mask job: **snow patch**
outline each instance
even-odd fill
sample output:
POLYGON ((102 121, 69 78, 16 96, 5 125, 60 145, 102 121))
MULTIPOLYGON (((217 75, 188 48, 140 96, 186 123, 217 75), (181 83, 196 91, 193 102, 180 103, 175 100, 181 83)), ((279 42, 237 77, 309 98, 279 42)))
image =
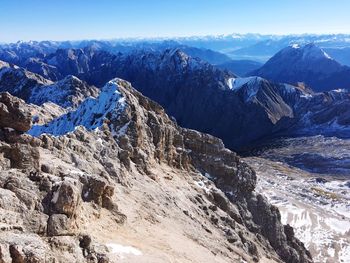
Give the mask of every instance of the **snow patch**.
POLYGON ((247 101, 249 101, 256 96, 258 92, 260 87, 259 82, 261 82, 263 79, 259 77, 253 76, 252 77, 242 78, 229 78, 227 81, 227 85, 229 89, 234 91, 237 92, 241 90, 245 91, 244 92, 246 102, 247 101))
POLYGON ((339 220, 335 218, 325 218, 325 222, 330 228, 339 233, 344 234, 348 232, 350 231, 350 222, 346 220, 339 220))
POLYGON ((125 254, 129 254, 137 256, 141 256, 142 254, 142 252, 136 248, 131 246, 125 246, 115 243, 107 243, 106 246, 110 249, 111 253, 116 254, 122 258, 122 259, 125 258, 125 254))
POLYGON ((195 185, 202 189, 207 193, 211 193, 210 192, 212 188, 209 183, 211 181, 205 180, 201 181, 196 181, 193 183, 197 184, 195 185))
POLYGON ((125 135, 128 127, 130 123, 130 121, 129 121, 116 131, 114 131, 112 132, 112 136, 121 137, 119 136, 125 135))
POLYGON ((54 192, 53 195, 52 200, 51 198, 51 203, 55 203, 54 204, 57 202, 59 195, 59 189, 56 189, 58 190, 54 192))

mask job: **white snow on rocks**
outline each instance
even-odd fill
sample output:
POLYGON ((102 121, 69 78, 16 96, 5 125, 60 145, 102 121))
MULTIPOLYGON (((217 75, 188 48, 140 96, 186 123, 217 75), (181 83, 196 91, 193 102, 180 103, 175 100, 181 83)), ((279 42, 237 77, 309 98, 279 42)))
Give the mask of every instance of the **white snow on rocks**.
POLYGON ((57 136, 62 135, 75 130, 79 126, 83 126, 88 130, 93 130, 101 126, 105 119, 114 119, 118 117, 120 113, 124 110, 126 103, 119 90, 119 79, 115 79, 108 82, 102 89, 100 95, 96 98, 88 98, 75 110, 63 115, 47 124, 43 125, 35 125, 27 132, 34 136, 38 136, 44 133, 48 133, 57 136))
POLYGON ((298 44, 292 44, 291 47, 295 49, 299 49, 300 47, 300 45, 298 44))
POLYGON ((67 77, 51 85, 42 86, 38 86, 34 87, 30 97, 29 100, 30 102, 38 105, 42 104, 48 100, 53 103, 58 104, 62 107, 66 108, 70 106, 71 106, 71 102, 68 100, 64 101, 64 99, 68 97, 72 91, 69 87, 68 83, 71 79, 76 81, 79 82, 83 82, 74 76, 67 76, 67 77))
POLYGON ((120 259, 124 259, 127 254, 137 256, 141 256, 142 254, 142 252, 136 248, 131 246, 126 246, 115 243, 107 243, 106 246, 111 250, 109 251, 113 254, 118 254, 116 255, 120 257, 120 259))
POLYGON ((333 60, 324 50, 317 46, 313 43, 310 43, 302 46, 298 44, 293 44, 284 50, 286 52, 288 52, 292 50, 297 50, 302 53, 302 58, 303 60, 316 59, 320 59, 325 58, 333 60))
POLYGON ((244 90, 245 98, 246 101, 249 101, 256 96, 260 88, 259 82, 263 81, 264 80, 260 77, 252 76, 253 77, 241 78, 230 78, 227 80, 227 84, 230 90, 234 91, 236 92, 240 90, 244 90))
MULTIPOLYGON (((311 253, 315 262, 319 263, 336 262, 350 262, 350 185, 348 180, 342 180, 321 174, 309 173, 303 170, 283 162, 282 153, 286 154, 287 158, 299 152, 304 153, 312 152, 316 149, 320 149, 327 148, 328 159, 336 158, 341 155, 343 162, 348 153, 336 145, 337 139, 331 139, 324 140, 308 138, 306 143, 303 139, 299 138, 291 144, 274 150, 270 149, 266 150, 263 155, 265 158, 250 157, 245 159, 257 172, 258 181, 256 190, 266 196, 270 202, 279 208, 281 215, 281 220, 283 224, 290 224, 294 229, 295 235, 304 243, 306 247, 311 253), (282 158, 275 161, 270 160, 277 155, 282 158), (335 146, 327 147, 328 143, 335 146), (320 180, 324 177, 325 181, 320 180), (332 152, 333 147, 335 152, 332 152)), ((346 141, 341 143, 346 146, 346 141)))
POLYGON ((231 90, 237 90, 241 88, 246 84, 251 83, 253 83, 263 78, 252 76, 254 77, 240 78, 229 78, 227 82, 227 84, 231 90))

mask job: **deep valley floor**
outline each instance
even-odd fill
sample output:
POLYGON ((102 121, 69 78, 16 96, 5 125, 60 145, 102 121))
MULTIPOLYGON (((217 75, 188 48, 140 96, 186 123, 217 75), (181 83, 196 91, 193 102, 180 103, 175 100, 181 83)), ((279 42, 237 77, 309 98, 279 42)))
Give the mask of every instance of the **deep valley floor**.
POLYGON ((349 145, 350 141, 333 137, 313 136, 275 141, 272 143, 273 147, 265 147, 256 153, 254 157, 246 157, 245 161, 251 165, 257 172, 258 180, 257 191, 264 195, 275 205, 280 209, 282 222, 294 227, 296 236, 305 243, 306 248, 312 253, 315 262, 350 262, 350 194, 349 145))

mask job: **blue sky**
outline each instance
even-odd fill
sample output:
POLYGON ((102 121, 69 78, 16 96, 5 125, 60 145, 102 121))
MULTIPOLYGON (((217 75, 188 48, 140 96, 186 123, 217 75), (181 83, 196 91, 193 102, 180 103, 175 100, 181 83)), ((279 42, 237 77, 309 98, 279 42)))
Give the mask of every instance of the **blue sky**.
POLYGON ((138 37, 181 36, 238 33, 287 34, 292 33, 350 33, 350 0, 345 0, 0 0, 0 42, 11 42, 19 40, 55 40, 104 39, 130 37, 138 37))

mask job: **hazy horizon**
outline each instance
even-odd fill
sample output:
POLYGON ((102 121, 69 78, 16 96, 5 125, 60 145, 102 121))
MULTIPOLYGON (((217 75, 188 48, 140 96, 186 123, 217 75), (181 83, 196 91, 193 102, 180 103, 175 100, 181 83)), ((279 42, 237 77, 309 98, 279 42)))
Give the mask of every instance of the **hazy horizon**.
POLYGON ((24 41, 40 41, 44 40, 61 41, 69 40, 74 41, 91 39, 106 40, 110 39, 159 38, 166 38, 230 34, 232 32, 243 34, 254 32, 264 35, 317 34, 343 34, 350 33, 347 27, 350 23, 350 18, 346 10, 350 10, 350 2, 345 0, 325 1, 321 2, 317 0, 287 0, 283 1, 269 0, 264 1, 224 0, 216 1, 204 0, 172 1, 151 0, 147 1, 137 0, 132 1, 118 0, 107 0, 100 2, 92 2, 80 0, 73 1, 63 0, 58 2, 33 0, 29 1, 9 0, 2 0, 0 14, 0 42, 5 43, 24 41))
POLYGON ((343 35, 345 36, 349 35, 350 37, 350 33, 331 33, 327 32, 323 33, 302 33, 296 34, 292 33, 288 34, 289 33, 283 34, 264 34, 253 32, 242 33, 238 33, 232 32, 234 33, 222 34, 218 34, 196 35, 160 36, 154 36, 144 37, 140 36, 130 37, 122 37, 100 38, 94 38, 72 39, 64 39, 60 40, 50 39, 30 39, 26 40, 20 39, 13 41, 0 41, 0 43, 4 44, 8 44, 20 42, 42 42, 46 41, 61 42, 69 41, 70 42, 93 41, 139 41, 146 40, 144 41, 151 40, 158 41, 169 40, 197 38, 213 37, 227 37, 237 35, 245 36, 250 35, 259 35, 263 37, 274 36, 274 37, 297 36, 328 36, 326 35, 339 36, 343 35))

